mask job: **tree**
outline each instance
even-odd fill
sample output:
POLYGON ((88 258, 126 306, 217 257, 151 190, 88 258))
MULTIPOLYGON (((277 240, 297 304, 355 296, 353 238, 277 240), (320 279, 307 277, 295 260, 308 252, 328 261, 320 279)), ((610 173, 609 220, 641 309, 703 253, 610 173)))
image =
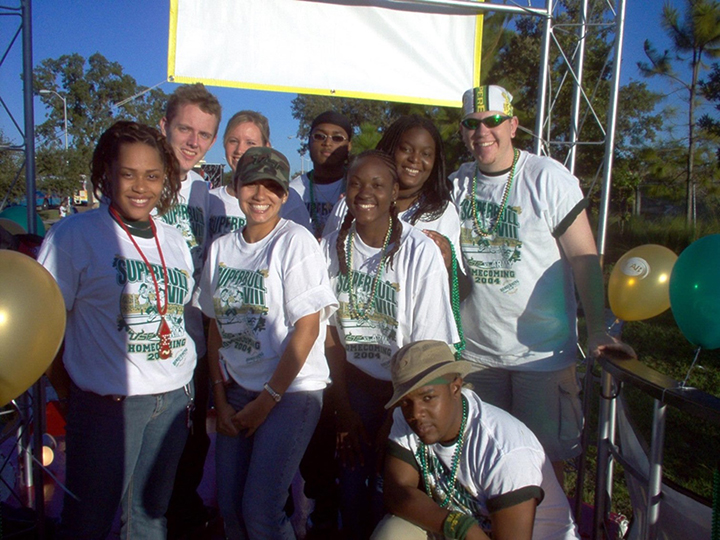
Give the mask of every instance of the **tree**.
POLYGON ((662 98, 660 94, 649 90, 646 83, 637 81, 632 81, 620 88, 618 104, 618 110, 615 145, 617 156, 632 159, 636 150, 652 145, 663 126, 662 114, 655 114, 656 107, 662 98))
POLYGON ((12 145, 10 140, 5 137, 4 133, 0 129, 0 210, 5 204, 19 199, 24 196, 25 190, 24 168, 22 166, 24 162, 22 153, 8 148, 12 145))
MULTIPOLYGON (((498 61, 488 80, 506 88, 515 96, 513 101, 521 126, 531 129, 535 125, 538 88, 538 63, 540 59, 544 19, 522 16, 512 20, 516 31, 506 47, 501 48, 498 61)), ((612 15, 605 1, 592 0, 588 9, 588 30, 585 34, 585 51, 583 75, 583 92, 592 99, 593 108, 599 119, 604 120, 607 116, 610 95, 612 71, 608 59, 614 48, 614 26, 610 24, 612 15)), ((650 92, 645 84, 631 82, 620 89, 618 123, 616 133, 616 151, 622 151, 625 146, 635 144, 640 133, 649 142, 661 125, 660 116, 652 113, 660 97, 650 92), (634 134, 627 137, 628 130, 634 134)), ((558 161, 563 161, 569 148, 567 142, 570 138, 570 116, 573 86, 569 68, 558 47, 552 46, 549 51, 549 87, 554 95, 549 110, 550 126, 549 132, 550 152, 558 161)), ((553 36, 568 58, 573 59, 570 52, 576 50, 579 35, 570 25, 580 20, 580 3, 575 0, 565 0, 558 3, 558 11, 555 16, 553 36)), ((604 145, 579 146, 575 173, 579 176, 594 176, 603 158, 604 145)), ((593 121, 586 103, 581 102, 580 116, 586 120, 580 125, 582 141, 603 141, 604 135, 598 123, 593 121)), ((527 134, 520 133, 517 142, 519 146, 529 148, 533 142, 527 134)))
MULTIPOLYGON (((720 114, 720 64, 715 63, 708 79, 700 82, 700 88, 702 94, 708 102, 713 103, 716 114, 720 114)), ((720 120, 705 113, 698 122, 698 126, 711 136, 720 139, 720 120)), ((720 145, 716 151, 717 166, 720 167, 720 145)))
POLYGON ((73 196, 74 191, 80 189, 82 175, 87 175, 89 170, 89 162, 85 153, 75 147, 70 147, 67 152, 62 148, 46 145, 38 148, 36 154, 36 163, 37 185, 38 189, 56 194, 63 198, 73 196))
POLYGON ((696 146, 695 115, 697 105, 699 78, 704 65, 703 60, 707 58, 712 59, 720 56, 720 4, 713 0, 686 0, 682 21, 678 9, 667 3, 663 8, 661 25, 671 39, 673 56, 667 49, 662 55, 654 48, 649 40, 645 41, 644 49, 650 63, 639 62, 638 66, 643 74, 649 77, 662 76, 687 92, 688 112, 688 135, 685 177, 686 185, 686 221, 689 226, 694 226, 696 219, 696 179, 693 173, 696 146), (674 60, 688 63, 691 72, 689 81, 685 79, 672 68, 674 60))
POLYGON ((48 110, 46 121, 36 127, 36 133, 40 143, 38 147, 38 173, 55 179, 64 178, 66 183, 61 186, 62 193, 75 189, 81 174, 88 173, 93 149, 101 134, 119 119, 133 120, 156 127, 163 115, 167 96, 162 90, 154 89, 135 98, 120 107, 114 105, 144 91, 147 87, 139 86, 133 77, 124 73, 120 63, 110 61, 98 52, 86 59, 75 53, 54 59, 47 59, 34 69, 35 91, 48 110), (66 154, 60 147, 64 125, 63 105, 55 94, 39 94, 40 89, 58 92, 67 100, 67 119, 70 148, 66 154))

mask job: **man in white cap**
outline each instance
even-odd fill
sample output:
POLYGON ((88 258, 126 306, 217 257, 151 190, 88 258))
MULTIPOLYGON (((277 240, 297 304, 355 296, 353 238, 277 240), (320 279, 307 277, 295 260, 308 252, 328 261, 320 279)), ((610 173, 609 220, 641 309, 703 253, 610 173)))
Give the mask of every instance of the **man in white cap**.
POLYGON ((462 306, 461 316, 467 345, 463 357, 481 368, 468 379, 482 399, 515 415, 533 431, 545 449, 562 484, 563 461, 581 453, 580 435, 583 421, 575 369, 577 335, 575 285, 582 303, 588 332, 589 354, 614 353, 634 358, 634 350, 608 335, 604 322, 604 292, 601 268, 578 179, 557 161, 515 149, 512 141, 518 128, 518 118, 513 114, 512 95, 500 86, 491 85, 469 89, 463 96, 462 138, 476 160, 462 165, 450 178, 453 184, 452 196, 461 218, 461 248, 472 278, 472 291, 462 306))
POLYGON ((504 411, 482 401, 473 391, 462 388, 463 377, 476 368, 467 361, 455 361, 453 351, 443 341, 418 341, 400 349, 392 359, 391 371, 394 393, 386 407, 399 406, 394 412, 385 465, 384 496, 386 507, 392 512, 376 528, 372 540, 445 538, 467 540, 487 540, 491 534, 494 540, 579 539, 568 502, 555 476, 551 465, 538 440, 526 426, 504 411))

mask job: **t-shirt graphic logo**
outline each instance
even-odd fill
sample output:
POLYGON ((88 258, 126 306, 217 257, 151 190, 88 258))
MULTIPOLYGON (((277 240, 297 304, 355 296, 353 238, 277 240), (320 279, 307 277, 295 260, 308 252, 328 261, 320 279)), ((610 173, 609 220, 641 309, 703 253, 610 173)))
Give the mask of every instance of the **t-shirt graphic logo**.
POLYGON ((158 360, 159 337, 158 333, 162 318, 157 307, 165 304, 165 295, 167 290, 167 311, 164 318, 170 330, 171 345, 172 349, 179 349, 185 346, 186 338, 184 320, 184 306, 189 294, 189 276, 186 271, 173 268, 166 268, 168 282, 166 287, 162 266, 155 264, 151 265, 155 277, 158 281, 157 291, 151 274, 144 261, 124 258, 118 255, 113 259, 113 266, 116 271, 116 281, 122 288, 117 319, 117 331, 127 333, 127 353, 140 353, 147 354, 147 360, 158 360))
POLYGON ((267 290, 265 282, 268 276, 268 269, 254 270, 231 268, 220 262, 218 269, 219 276, 214 295, 214 308, 217 320, 221 323, 220 329, 224 347, 233 348, 247 354, 245 360, 248 364, 253 363, 262 359, 260 334, 266 330, 266 317, 268 312, 267 301, 267 290))

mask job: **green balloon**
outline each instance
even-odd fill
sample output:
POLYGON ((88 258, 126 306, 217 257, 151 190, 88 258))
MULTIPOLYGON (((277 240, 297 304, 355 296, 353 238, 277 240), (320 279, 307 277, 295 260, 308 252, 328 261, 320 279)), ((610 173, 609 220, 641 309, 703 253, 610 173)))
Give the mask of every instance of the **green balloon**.
POLYGON ((704 237, 696 241, 686 248, 678 258, 673 268, 669 285, 670 302, 673 315, 684 336, 694 345, 710 350, 720 348, 720 233, 704 237))

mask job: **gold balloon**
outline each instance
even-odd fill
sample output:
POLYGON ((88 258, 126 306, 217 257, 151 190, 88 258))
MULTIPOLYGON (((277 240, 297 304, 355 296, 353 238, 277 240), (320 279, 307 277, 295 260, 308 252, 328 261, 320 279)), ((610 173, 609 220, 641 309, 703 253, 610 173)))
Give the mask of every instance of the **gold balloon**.
POLYGON ((0 250, 0 407, 24 392, 42 376, 58 352, 64 336, 66 321, 66 311, 62 294, 52 275, 40 264, 30 257, 14 251, 0 250))
POLYGON ((619 259, 612 271, 608 286, 608 292, 610 307, 617 318, 627 321, 643 320, 660 314, 670 307, 669 290, 670 276, 677 257, 675 253, 669 249, 660 245, 648 244, 631 249, 619 259))

